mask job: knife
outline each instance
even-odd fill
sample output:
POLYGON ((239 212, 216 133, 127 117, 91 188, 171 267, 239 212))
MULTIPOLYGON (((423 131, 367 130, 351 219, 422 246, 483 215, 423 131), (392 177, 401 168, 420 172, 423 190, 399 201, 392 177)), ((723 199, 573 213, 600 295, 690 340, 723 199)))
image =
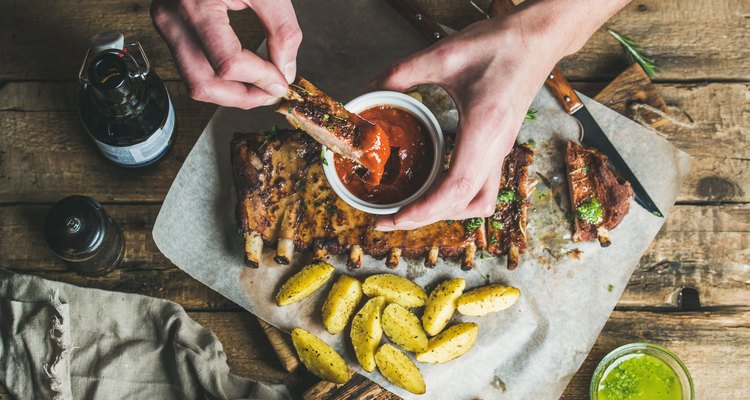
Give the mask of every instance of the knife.
MULTIPOLYGON (((548 76, 545 84, 569 114, 576 118, 582 129, 582 135, 581 142, 600 151, 607 156, 609 160, 622 177, 628 181, 633 189, 635 202, 654 215, 663 218, 663 215, 632 171, 590 113, 559 69, 556 66, 548 76)), ((418 5, 412 0, 387 0, 390 5, 429 39, 432 43, 448 36, 446 30, 429 15, 420 9, 418 5)), ((495 0, 490 4, 489 15, 494 17, 513 8, 513 4, 509 0, 495 0)))

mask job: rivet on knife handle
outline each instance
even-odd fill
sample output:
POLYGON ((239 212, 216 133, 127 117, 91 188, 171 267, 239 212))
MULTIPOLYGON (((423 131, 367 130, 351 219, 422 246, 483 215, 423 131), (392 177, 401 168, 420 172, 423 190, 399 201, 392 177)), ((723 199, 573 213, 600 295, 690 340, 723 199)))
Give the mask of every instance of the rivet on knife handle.
POLYGON ((396 11, 403 17, 422 32, 430 41, 435 42, 448 36, 444 29, 428 14, 421 10, 417 4, 412 0, 387 0, 396 11))
POLYGON ((572 114, 579 110, 583 106, 582 102, 561 72, 556 66, 547 77, 546 84, 552 93, 563 106, 569 114, 572 114))

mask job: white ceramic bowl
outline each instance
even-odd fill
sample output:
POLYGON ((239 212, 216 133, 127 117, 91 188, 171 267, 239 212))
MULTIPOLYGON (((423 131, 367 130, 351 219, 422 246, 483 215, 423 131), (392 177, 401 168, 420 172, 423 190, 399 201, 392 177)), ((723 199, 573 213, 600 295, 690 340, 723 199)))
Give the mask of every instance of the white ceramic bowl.
POLYGON ((359 113, 371 107, 386 105, 400 108, 409 112, 419 119, 427 129, 432 141, 435 156, 431 170, 425 183, 413 194, 407 198, 398 202, 389 204, 376 204, 365 201, 353 195, 344 185, 335 170, 333 151, 324 147, 324 155, 327 162, 322 166, 326 177, 336 194, 348 204, 357 209, 372 214, 384 215, 396 213, 403 207, 415 201, 424 195, 438 180, 442 173, 444 154, 444 136, 436 118, 430 110, 419 101, 408 95, 399 92, 387 91, 378 91, 365 94, 352 100, 345 105, 346 109, 354 113, 359 113))

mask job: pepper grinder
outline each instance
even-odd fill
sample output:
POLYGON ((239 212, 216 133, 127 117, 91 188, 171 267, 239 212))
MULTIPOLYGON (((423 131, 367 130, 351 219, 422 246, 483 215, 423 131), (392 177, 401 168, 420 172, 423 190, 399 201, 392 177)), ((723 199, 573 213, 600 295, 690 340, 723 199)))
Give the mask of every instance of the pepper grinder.
POLYGON ((86 196, 74 195, 61 200, 52 207, 47 216, 45 223, 45 237, 48 244, 60 259, 64 260, 76 273, 87 276, 99 276, 108 273, 120 263, 124 254, 124 239, 122 231, 118 224, 107 214, 102 206, 95 200, 86 196))

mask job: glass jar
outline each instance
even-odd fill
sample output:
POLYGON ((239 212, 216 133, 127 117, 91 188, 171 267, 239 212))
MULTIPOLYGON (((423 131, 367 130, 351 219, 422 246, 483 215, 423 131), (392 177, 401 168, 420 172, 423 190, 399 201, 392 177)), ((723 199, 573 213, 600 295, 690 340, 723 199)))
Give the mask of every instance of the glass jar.
POLYGON ((694 400, 694 388, 692 379, 687 369, 680 359, 674 354, 668 350, 660 346, 647 343, 631 343, 619 347, 612 351, 603 358, 595 370, 591 380, 590 389, 590 400, 598 400, 602 398, 599 394, 601 384, 607 378, 608 374, 625 360, 643 355, 651 356, 659 360, 671 369, 677 379, 682 395, 681 400, 694 400))

